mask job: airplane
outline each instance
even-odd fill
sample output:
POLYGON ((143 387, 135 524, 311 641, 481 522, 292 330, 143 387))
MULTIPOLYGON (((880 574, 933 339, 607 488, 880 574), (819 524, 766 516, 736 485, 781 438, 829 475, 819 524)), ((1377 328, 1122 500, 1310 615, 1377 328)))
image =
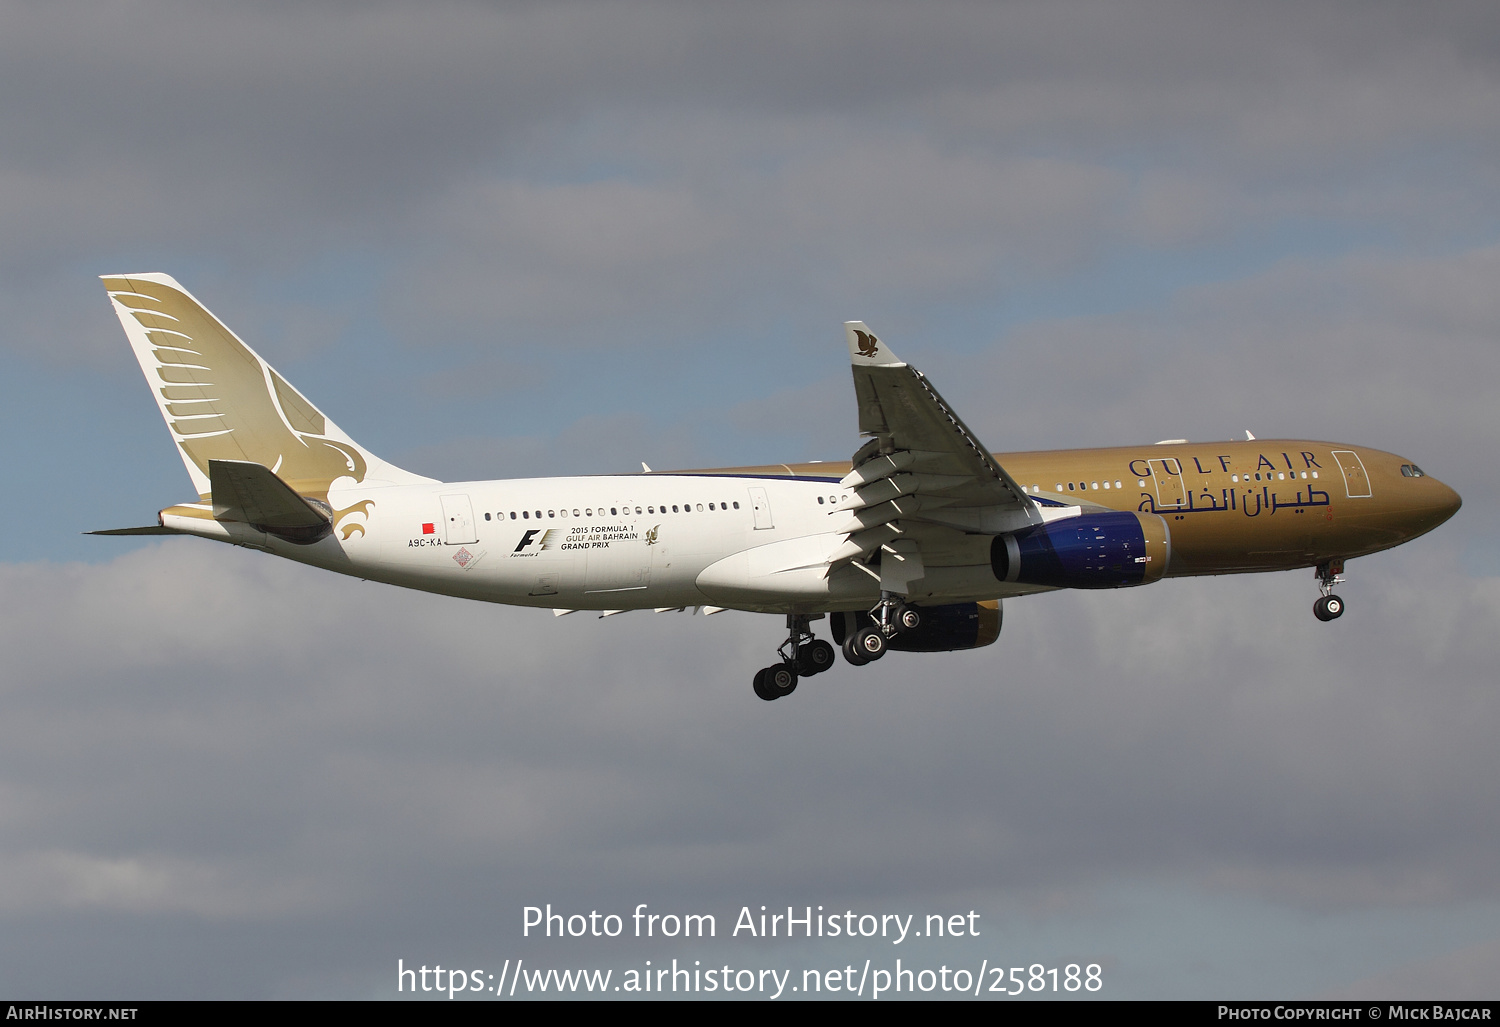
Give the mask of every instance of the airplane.
POLYGON ((150 273, 102 276, 105 287, 195 487, 196 499, 161 509, 155 525, 91 532, 100 535, 195 535, 373 581, 477 600, 570 613, 733 609, 785 616, 788 633, 773 664, 754 674, 754 693, 775 700, 836 663, 835 643, 851 665, 863 666, 894 651, 931 652, 986 647, 1001 633, 1003 599, 1060 589, 1128 588, 1174 577, 1314 568, 1319 590, 1313 613, 1324 622, 1341 617, 1345 603, 1335 592, 1347 560, 1391 548, 1434 529, 1460 509, 1459 494, 1404 457, 1364 447, 1317 441, 1265 439, 1194 443, 1179 439, 1149 445, 997 454, 981 443, 922 373, 905 363, 861 321, 845 323, 862 444, 850 460, 675 471, 495 481, 442 482, 398 468, 361 447, 171 277, 150 273), (833 643, 816 637, 811 625, 825 618, 833 643))

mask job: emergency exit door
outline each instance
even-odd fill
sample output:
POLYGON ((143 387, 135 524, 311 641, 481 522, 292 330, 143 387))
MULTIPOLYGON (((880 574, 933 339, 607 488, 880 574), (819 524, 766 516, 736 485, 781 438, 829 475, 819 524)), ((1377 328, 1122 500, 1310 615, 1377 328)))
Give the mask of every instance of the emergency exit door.
POLYGON ((470 498, 466 495, 446 495, 440 497, 445 523, 445 543, 449 545, 472 544, 478 541, 475 531, 475 523, 470 498))

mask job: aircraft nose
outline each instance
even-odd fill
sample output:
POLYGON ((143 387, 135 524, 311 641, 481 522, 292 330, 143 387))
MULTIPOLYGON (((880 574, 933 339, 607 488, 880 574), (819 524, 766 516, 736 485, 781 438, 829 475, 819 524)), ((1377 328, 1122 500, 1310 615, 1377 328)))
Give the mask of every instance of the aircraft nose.
POLYGON ((1461 498, 1455 490, 1443 483, 1434 480, 1433 484, 1437 487, 1437 495, 1435 499, 1435 512, 1437 519, 1436 523, 1441 523, 1452 517, 1460 509, 1462 502, 1461 498))

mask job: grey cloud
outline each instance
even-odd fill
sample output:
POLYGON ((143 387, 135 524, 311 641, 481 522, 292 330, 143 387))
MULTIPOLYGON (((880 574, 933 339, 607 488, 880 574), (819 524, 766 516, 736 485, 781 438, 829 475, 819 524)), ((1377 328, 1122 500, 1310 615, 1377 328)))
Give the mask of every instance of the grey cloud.
POLYGON ((1488 210, 1483 141, 1494 137, 1493 19, 1482 6, 1443 5, 1419 19, 1395 6, 1347 18, 1339 5, 1286 8, 1152 4, 882 6, 826 4, 746 11, 697 5, 187 5, 152 3, 111 9, 20 6, 6 12, 0 122, 9 144, 0 176, 1 261, 22 275, 0 300, 20 321, 24 337, 65 358, 89 335, 82 306, 64 303, 69 319, 30 319, 36 296, 73 295, 59 283, 101 253, 232 264, 235 272, 280 281, 352 251, 379 251, 406 332, 436 311, 444 329, 470 336, 547 322, 561 334, 595 338, 631 317, 634 342, 689 332, 710 313, 765 304, 813 310, 891 289, 971 303, 1034 276, 1058 275, 1135 231, 1152 245, 1184 245, 1275 216, 1362 216, 1414 228, 1423 217, 1488 210), (1402 190, 1388 184, 1384 161, 1416 149, 1455 156, 1402 190), (1122 168, 1145 167, 1139 200, 1122 195, 1122 168))
POLYGON ((445 198, 435 222, 463 225, 389 301, 408 335, 440 339, 467 332, 500 341, 545 332, 549 338, 612 346, 667 332, 699 342, 721 330, 723 318, 750 315, 768 294, 849 300, 899 288, 908 301, 972 293, 999 278, 1034 278, 1092 255, 1117 224, 1107 210, 1120 196, 1119 176, 1107 170, 1058 160, 987 161, 946 153, 899 134, 847 142, 836 155, 795 162, 767 177, 722 166, 723 175, 645 186, 610 181, 586 185, 495 186, 483 182, 445 198), (738 183, 732 197, 718 178, 738 183))
POLYGON ((1352 611, 1330 630, 1310 617, 1311 575, 1169 583, 1126 594, 1037 597, 1009 604, 1006 630, 996 648, 951 656, 893 658, 858 674, 845 668, 768 707, 749 696, 748 672, 768 659, 779 629, 772 618, 635 614, 604 620, 484 606, 361 583, 188 541, 146 549, 101 567, 6 566, 4 778, 12 840, 0 858, 38 885, 24 906, 288 923, 371 914, 385 924, 451 912, 475 873, 504 884, 482 901, 500 918, 524 895, 642 894, 684 903, 757 889, 836 896, 974 890, 1086 893, 1122 876, 1185 876, 1211 888, 1327 910, 1492 894, 1495 820, 1488 802, 1495 711, 1487 700, 1500 597, 1494 582, 1421 567, 1418 554, 1370 560, 1347 593, 1352 611), (410 874, 421 874, 430 914, 397 897, 410 874))
POLYGON ((1419 960, 1395 967, 1385 972, 1327 992, 1328 999, 1423 1001, 1441 995, 1445 1001, 1489 1001, 1493 997, 1495 968, 1500 965, 1500 940, 1493 940, 1451 951, 1436 958, 1419 960))
POLYGON ((1011 333, 994 346, 986 372, 959 372, 952 356, 927 369, 939 384, 951 376, 959 382, 951 397, 992 444, 1012 448, 1098 444, 1155 437, 1230 438, 1247 428, 1262 436, 1311 437, 1373 445, 1410 455, 1439 475, 1482 487, 1488 479, 1464 473, 1493 444, 1496 428, 1486 385, 1495 376, 1500 313, 1486 284, 1496 271, 1496 252, 1487 247, 1435 258, 1364 252, 1333 261, 1288 260, 1258 275, 1227 283, 1184 289, 1165 311, 1035 322, 1011 333), (1029 384, 1022 394, 1004 387, 1019 378, 1029 384))

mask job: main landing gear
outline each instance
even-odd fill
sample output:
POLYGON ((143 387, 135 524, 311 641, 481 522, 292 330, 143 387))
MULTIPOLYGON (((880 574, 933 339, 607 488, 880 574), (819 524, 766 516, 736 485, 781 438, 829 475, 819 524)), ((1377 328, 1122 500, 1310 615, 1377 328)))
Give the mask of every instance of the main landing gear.
POLYGON ((1316 569, 1321 595, 1314 605, 1315 616, 1321 621, 1331 621, 1341 616, 1344 611, 1344 604, 1341 598, 1333 593, 1333 587, 1345 581, 1343 577, 1344 561, 1338 558, 1318 565, 1316 569))
POLYGON ((887 650, 889 640, 902 632, 920 626, 921 618, 917 610, 906 605, 899 595, 882 591, 880 603, 868 613, 871 623, 862 626, 846 636, 842 645, 846 661, 855 666, 863 666, 882 657, 887 650))
POLYGON ((796 690, 799 678, 811 676, 829 669, 835 661, 835 650, 828 642, 815 638, 810 629, 810 616, 798 614, 787 617, 789 637, 778 650, 782 661, 758 672, 755 676, 753 686, 755 693, 760 699, 771 701, 796 690))
MULTIPOLYGON (((862 666, 882 657, 888 649, 890 641, 903 632, 913 630, 921 624, 921 614, 895 593, 883 592, 878 605, 867 613, 832 615, 846 620, 834 624, 834 638, 843 636, 842 645, 845 658, 851 665, 862 666), (840 625, 853 623, 855 629, 850 631, 840 625)), ((821 673, 832 667, 836 654, 834 646, 815 637, 810 630, 810 615, 798 614, 787 617, 789 637, 778 650, 781 661, 756 673, 753 685, 755 694, 763 700, 773 700, 794 691, 800 679, 821 673)))

